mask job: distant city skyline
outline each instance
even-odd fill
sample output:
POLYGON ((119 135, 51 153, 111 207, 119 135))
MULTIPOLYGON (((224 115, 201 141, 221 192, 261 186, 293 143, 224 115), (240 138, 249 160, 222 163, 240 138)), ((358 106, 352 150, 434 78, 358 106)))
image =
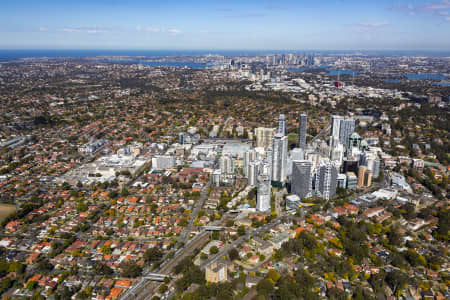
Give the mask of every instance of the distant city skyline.
POLYGON ((0 49, 174 49, 185 50, 189 49, 300 50, 450 50, 450 0, 370 1, 345 0, 303 1, 233 1, 222 2, 198 0, 192 1, 167 1, 163 2, 136 0, 127 1, 109 0, 87 1, 63 1, 45 0, 41 1, 20 0, 3 3, 0 15, 0 49))

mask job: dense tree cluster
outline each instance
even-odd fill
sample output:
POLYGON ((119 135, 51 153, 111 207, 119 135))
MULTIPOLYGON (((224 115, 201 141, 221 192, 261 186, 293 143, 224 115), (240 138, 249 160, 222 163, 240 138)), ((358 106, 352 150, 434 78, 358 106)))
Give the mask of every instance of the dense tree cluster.
POLYGON ((205 277, 204 273, 198 266, 194 265, 192 257, 186 257, 175 266, 174 271, 175 274, 182 274, 183 276, 175 282, 176 287, 178 291, 183 291, 187 289, 192 283, 201 284, 205 283, 205 277))
POLYGON ((126 277, 134 278, 140 276, 142 273, 142 268, 134 262, 122 262, 120 265, 121 272, 121 276, 126 277))

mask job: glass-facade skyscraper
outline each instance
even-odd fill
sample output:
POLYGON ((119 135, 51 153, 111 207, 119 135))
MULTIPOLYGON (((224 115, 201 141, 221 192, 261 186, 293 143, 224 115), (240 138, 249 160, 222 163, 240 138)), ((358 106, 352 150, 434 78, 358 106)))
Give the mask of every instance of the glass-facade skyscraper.
POLYGON ((285 182, 286 177, 287 173, 287 162, 288 144, 288 140, 287 136, 278 133, 273 139, 272 156, 272 181, 279 182, 285 182))
POLYGON ((279 118, 279 122, 278 131, 277 133, 282 135, 286 135, 286 121, 285 116, 284 114, 280 114, 279 118))
POLYGON ((306 148, 306 144, 307 124, 307 115, 306 113, 302 113, 299 117, 299 121, 298 140, 298 148, 304 149, 306 148))
POLYGON ((340 123, 343 118, 342 116, 334 115, 332 115, 331 118, 331 123, 330 136, 331 136, 336 139, 339 139, 340 133, 340 123))
POLYGON ((317 169, 316 178, 315 189, 318 194, 325 199, 328 200, 334 196, 336 192, 338 171, 335 164, 328 160, 323 160, 320 164, 317 169))
POLYGON ((349 143, 349 139, 355 129, 355 120, 351 119, 345 119, 340 121, 339 139, 341 144, 345 145, 348 149, 349 143))
POLYGON ((267 175, 263 175, 258 178, 257 189, 257 198, 256 209, 261 212, 265 212, 270 211, 271 207, 271 185, 269 177, 267 175))
POLYGON ((296 195, 301 198, 305 198, 309 196, 311 192, 312 178, 311 174, 312 172, 312 162, 305 160, 300 160, 298 161, 293 161, 292 179, 291 186, 291 193, 296 195))

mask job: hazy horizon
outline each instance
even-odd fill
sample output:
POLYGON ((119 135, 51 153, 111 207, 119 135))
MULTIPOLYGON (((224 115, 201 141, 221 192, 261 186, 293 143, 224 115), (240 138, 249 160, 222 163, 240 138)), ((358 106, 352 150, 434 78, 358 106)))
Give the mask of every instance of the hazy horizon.
POLYGON ((88 1, 84 0, 63 2, 51 0, 36 1, 20 0, 3 4, 0 14, 0 49, 109 49, 113 50, 124 49, 157 50, 175 49, 179 50, 198 49, 225 50, 283 50, 287 49, 314 50, 450 50, 450 0, 368 1, 347 0, 299 1, 286 0, 278 1, 236 1, 220 2, 200 0, 186 2, 177 0, 164 2, 135 0, 124 2, 113 0, 88 1))

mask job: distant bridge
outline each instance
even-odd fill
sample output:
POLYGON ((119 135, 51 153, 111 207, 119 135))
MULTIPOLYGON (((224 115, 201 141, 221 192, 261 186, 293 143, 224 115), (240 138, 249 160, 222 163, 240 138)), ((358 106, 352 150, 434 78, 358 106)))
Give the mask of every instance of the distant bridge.
POLYGON ((143 277, 144 279, 154 281, 158 281, 163 282, 166 277, 169 277, 170 279, 170 276, 162 274, 156 273, 148 273, 144 276, 143 277))
POLYGON ((205 231, 221 231, 225 228, 221 226, 205 226, 203 227, 205 231))

